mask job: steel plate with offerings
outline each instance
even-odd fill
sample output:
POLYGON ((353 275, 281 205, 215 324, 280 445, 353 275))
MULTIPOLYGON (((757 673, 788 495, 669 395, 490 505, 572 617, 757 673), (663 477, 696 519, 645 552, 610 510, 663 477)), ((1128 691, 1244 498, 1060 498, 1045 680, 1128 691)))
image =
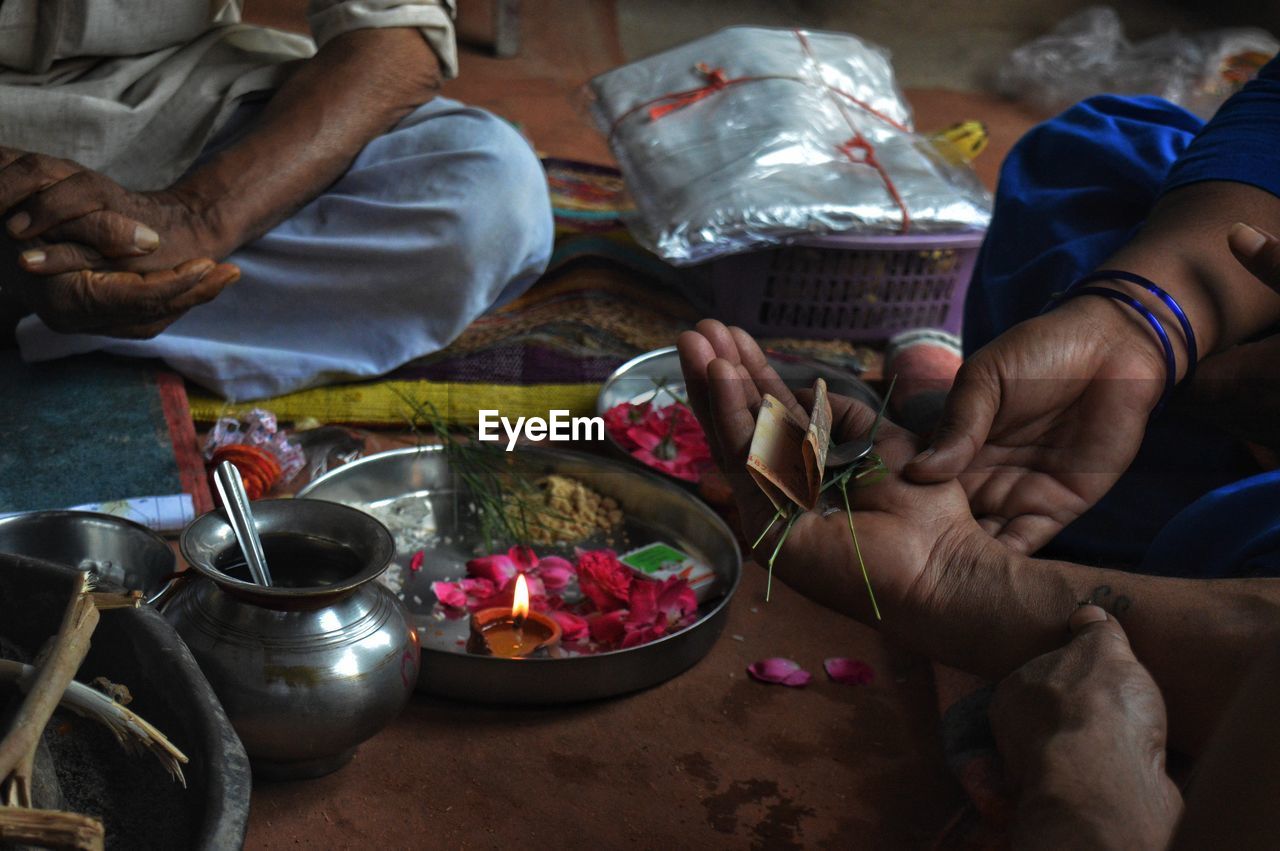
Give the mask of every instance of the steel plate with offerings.
POLYGON ((567 450, 528 447, 498 454, 502 509, 524 518, 525 540, 502 539, 484 519, 492 511, 494 494, 478 491, 476 476, 464 468, 474 461, 455 444, 395 450, 355 461, 312 482, 298 495, 347 503, 365 510, 385 523, 396 538, 397 554, 383 581, 406 602, 421 637, 422 661, 419 690, 446 697, 494 703, 553 704, 600 698, 642 689, 676 676, 702 658, 721 632, 741 571, 741 556, 732 533, 717 515, 681 487, 621 463, 567 450), (524 498, 551 500, 532 510, 524 498), (493 653, 485 649, 485 637, 495 638, 493 653), (532 605, 520 610, 521 592, 532 605))

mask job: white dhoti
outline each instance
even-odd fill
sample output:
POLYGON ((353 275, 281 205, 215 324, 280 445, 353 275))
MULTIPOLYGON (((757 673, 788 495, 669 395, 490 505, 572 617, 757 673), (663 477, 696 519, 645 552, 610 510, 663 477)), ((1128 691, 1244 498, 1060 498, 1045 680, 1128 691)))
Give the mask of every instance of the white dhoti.
MULTIPOLYGON (((545 175, 532 149, 513 128, 490 113, 439 97, 406 117, 396 128, 367 145, 344 176, 290 218, 225 259, 241 268, 242 278, 209 303, 195 308, 152 340, 54 333, 35 316, 21 321, 16 336, 25 360, 42 360, 91 351, 158 358, 197 383, 234 400, 249 400, 339 380, 379 376, 410 360, 443 348, 480 314, 522 293, 546 267, 552 247, 553 223, 545 175)), ((245 104, 211 143, 204 156, 226 145, 251 126, 260 105, 245 104)))

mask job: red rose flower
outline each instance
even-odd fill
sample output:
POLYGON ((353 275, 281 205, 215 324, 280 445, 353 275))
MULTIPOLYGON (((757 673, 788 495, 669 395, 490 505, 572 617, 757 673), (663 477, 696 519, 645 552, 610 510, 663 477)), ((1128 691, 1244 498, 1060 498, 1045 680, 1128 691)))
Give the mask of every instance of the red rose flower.
POLYGON ((627 607, 631 587, 634 577, 630 569, 620 563, 612 550, 596 550, 579 553, 577 565, 579 585, 584 595, 603 613, 627 607))
POLYGON ((630 450, 636 448, 630 439, 627 433, 631 427, 643 421, 651 407, 649 403, 645 403, 638 405, 628 402, 624 402, 609 409, 603 415, 606 429, 610 435, 623 449, 630 450))
POLYGON ((694 415, 685 405, 678 403, 666 407, 653 409, 637 424, 628 429, 627 436, 633 448, 631 454, 646 465, 686 481, 697 482, 711 466, 710 450, 704 434, 694 415))

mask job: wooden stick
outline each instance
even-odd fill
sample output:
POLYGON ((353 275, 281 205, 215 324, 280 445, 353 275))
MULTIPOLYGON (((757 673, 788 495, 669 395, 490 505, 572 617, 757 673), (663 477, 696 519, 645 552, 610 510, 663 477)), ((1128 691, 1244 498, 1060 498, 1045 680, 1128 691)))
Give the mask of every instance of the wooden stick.
MULTIPOLYGON (((72 681, 62 696, 60 706, 108 727, 127 751, 134 752, 140 748, 152 752, 176 780, 186 786, 181 766, 189 761, 185 754, 179 749, 160 731, 140 716, 106 694, 77 681, 72 681)), ((23 687, 37 674, 31 666, 8 660, 0 660, 0 682, 11 682, 23 687)))
POLYGON ((81 571, 79 589, 69 602, 58 632, 46 647, 47 651, 36 666, 37 672, 6 736, 0 743, 0 797, 7 803, 31 806, 31 773, 35 752, 47 723, 88 652, 90 638, 98 622, 98 612, 90 595, 89 573, 81 571))
POLYGON ((80 851, 101 851, 104 847, 105 831, 101 821, 89 816, 67 812, 10 807, 0 807, 0 844, 36 845, 42 847, 80 851))
POLYGON ((123 608, 140 608, 144 601, 142 591, 125 592, 121 593, 95 591, 91 594, 96 608, 100 611, 104 611, 123 608))

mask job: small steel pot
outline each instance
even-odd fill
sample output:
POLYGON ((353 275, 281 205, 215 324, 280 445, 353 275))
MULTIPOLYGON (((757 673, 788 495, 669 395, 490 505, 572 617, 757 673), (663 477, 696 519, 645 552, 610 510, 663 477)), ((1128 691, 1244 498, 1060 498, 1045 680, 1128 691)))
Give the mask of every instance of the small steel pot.
POLYGON ((324 775, 349 762, 359 744, 373 736, 400 713, 417 683, 420 644, 402 603, 375 580, 388 566, 396 550, 391 534, 375 518, 342 504, 306 499, 260 500, 253 504, 256 525, 263 537, 279 533, 317 538, 340 546, 356 556, 359 565, 351 575, 332 575, 332 564, 316 564, 313 573, 327 584, 267 588, 226 575, 216 564, 237 547, 233 531, 220 511, 205 514, 188 526, 180 539, 181 552, 199 577, 178 588, 163 612, 187 644, 218 695, 246 749, 256 775, 270 779, 294 779, 324 775))
POLYGON ((169 544, 152 530, 128 519, 95 512, 67 510, 29 512, 0 519, 0 552, 23 555, 89 571, 100 590, 141 590, 148 603, 157 604, 173 580, 176 567, 176 557, 169 544))

